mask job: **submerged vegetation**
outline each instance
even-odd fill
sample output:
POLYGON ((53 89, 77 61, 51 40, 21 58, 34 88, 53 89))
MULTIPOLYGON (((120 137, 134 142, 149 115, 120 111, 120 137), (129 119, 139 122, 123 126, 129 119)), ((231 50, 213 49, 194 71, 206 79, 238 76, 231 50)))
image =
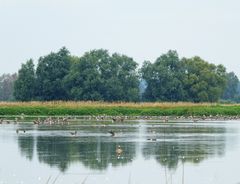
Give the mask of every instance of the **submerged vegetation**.
POLYGON ((180 103, 116 103, 94 102, 69 102, 56 101, 52 102, 0 102, 0 116, 13 116, 30 115, 41 116, 39 115, 48 116, 68 116, 66 115, 83 116, 103 115, 110 116, 238 116, 240 112, 240 105, 236 105, 234 104, 230 105, 213 103, 180 103))

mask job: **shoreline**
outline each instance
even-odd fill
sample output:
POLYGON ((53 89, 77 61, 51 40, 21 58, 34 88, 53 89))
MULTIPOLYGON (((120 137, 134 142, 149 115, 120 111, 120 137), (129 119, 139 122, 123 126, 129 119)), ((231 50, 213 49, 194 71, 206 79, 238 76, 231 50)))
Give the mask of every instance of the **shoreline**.
POLYGON ((13 123, 15 124, 21 122, 33 122, 37 120, 39 120, 43 121, 48 119, 62 121, 60 120, 66 119, 68 123, 69 122, 74 123, 81 122, 86 123, 90 122, 103 123, 109 123, 116 124, 123 123, 121 124, 128 123, 142 123, 140 122, 151 123, 155 122, 158 123, 176 123, 185 122, 192 123, 211 122, 215 122, 236 121, 240 121, 240 116, 26 116, 28 115, 22 116, 10 116, 6 115, 4 116, 0 116, 0 124, 8 124, 13 123))

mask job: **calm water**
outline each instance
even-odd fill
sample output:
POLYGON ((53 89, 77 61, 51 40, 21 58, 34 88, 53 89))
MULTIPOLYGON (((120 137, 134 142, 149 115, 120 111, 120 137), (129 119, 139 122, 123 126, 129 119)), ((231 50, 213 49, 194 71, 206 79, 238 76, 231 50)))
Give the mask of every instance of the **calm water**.
POLYGON ((190 123, 161 123, 141 121, 135 124, 103 125, 94 122, 84 125, 74 124, 63 127, 59 126, 39 126, 26 124, 16 125, 0 125, 0 184, 39 184, 55 184, 83 184, 111 184, 153 184, 157 183, 170 184, 240 184, 240 122, 220 122, 190 123), (116 154, 116 149, 119 144, 124 152, 120 155, 116 154), (116 132, 116 136, 112 138, 108 131, 112 130, 116 132), (26 129, 26 133, 21 132, 17 134, 15 129, 26 129), (78 131, 77 136, 72 136, 69 132, 78 131))

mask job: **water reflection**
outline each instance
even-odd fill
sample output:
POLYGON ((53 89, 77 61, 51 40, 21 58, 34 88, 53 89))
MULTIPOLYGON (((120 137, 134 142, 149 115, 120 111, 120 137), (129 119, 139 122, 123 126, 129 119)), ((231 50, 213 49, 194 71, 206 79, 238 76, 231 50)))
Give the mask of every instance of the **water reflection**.
MULTIPOLYGON (((37 140, 37 151, 38 157, 40 161, 48 164, 51 166, 57 166, 61 171, 65 171, 71 163, 80 161, 87 167, 92 169, 103 170, 107 168, 110 163, 114 166, 131 162, 135 155, 135 145, 132 143, 109 142, 105 142, 100 138, 89 138, 88 140, 89 142, 86 141, 82 142, 78 141, 79 137, 43 137, 39 136, 36 140, 37 140), (116 155, 115 150, 119 143, 123 148, 125 153, 120 156, 116 155)), ((82 139, 87 139, 85 138, 79 138, 82 139)))
POLYGON ((34 137, 30 136, 25 137, 27 136, 22 137, 24 136, 19 136, 18 139, 18 144, 20 148, 21 154, 23 156, 24 156, 31 161, 33 159, 34 149, 34 137))
POLYGON ((224 127, 200 126, 191 125, 188 124, 183 126, 181 125, 164 125, 157 128, 153 127, 148 127, 147 132, 153 133, 152 136, 155 136, 161 142, 148 142, 143 145, 143 154, 145 158, 150 158, 154 157, 162 166, 166 166, 170 169, 176 169, 179 162, 187 162, 196 164, 210 157, 221 156, 225 153, 225 136, 226 128, 224 127))
POLYGON ((80 162, 86 167, 95 170, 104 171, 110 166, 116 167, 130 163, 139 156, 145 159, 155 159, 161 165, 170 169, 176 169, 180 162, 187 162, 196 164, 201 162, 205 159, 212 157, 224 156, 226 140, 225 139, 226 127, 223 126, 201 125, 196 126, 192 124, 140 124, 142 125, 116 126, 97 127, 89 126, 83 126, 55 127, 51 127, 50 131, 48 127, 38 127, 30 126, 26 134, 21 134, 17 136, 18 144, 21 154, 28 159, 32 161, 35 152, 39 162, 47 164, 51 167, 56 167, 62 172, 66 172, 71 164, 80 162), (77 128, 78 133, 77 136, 70 136, 69 131, 77 128), (118 133, 116 137, 112 137, 107 132, 112 129, 118 133), (116 149, 120 145, 124 152, 120 155, 116 155, 116 149))

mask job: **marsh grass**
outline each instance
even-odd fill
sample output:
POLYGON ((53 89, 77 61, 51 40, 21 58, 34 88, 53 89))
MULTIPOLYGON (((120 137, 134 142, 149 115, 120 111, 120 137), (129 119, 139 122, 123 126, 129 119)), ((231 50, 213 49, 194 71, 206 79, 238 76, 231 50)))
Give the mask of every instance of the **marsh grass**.
POLYGON ((120 102, 116 103, 96 102, 73 102, 55 101, 50 102, 0 102, 0 116, 9 115, 19 115, 23 114, 28 115, 47 115, 55 116, 75 115, 79 116, 90 115, 105 115, 116 116, 120 115, 135 116, 189 116, 193 115, 202 116, 204 115, 209 116, 224 115, 231 116, 240 115, 240 105, 236 104, 228 104, 206 103, 188 103, 184 102, 172 103, 130 103, 120 102))

